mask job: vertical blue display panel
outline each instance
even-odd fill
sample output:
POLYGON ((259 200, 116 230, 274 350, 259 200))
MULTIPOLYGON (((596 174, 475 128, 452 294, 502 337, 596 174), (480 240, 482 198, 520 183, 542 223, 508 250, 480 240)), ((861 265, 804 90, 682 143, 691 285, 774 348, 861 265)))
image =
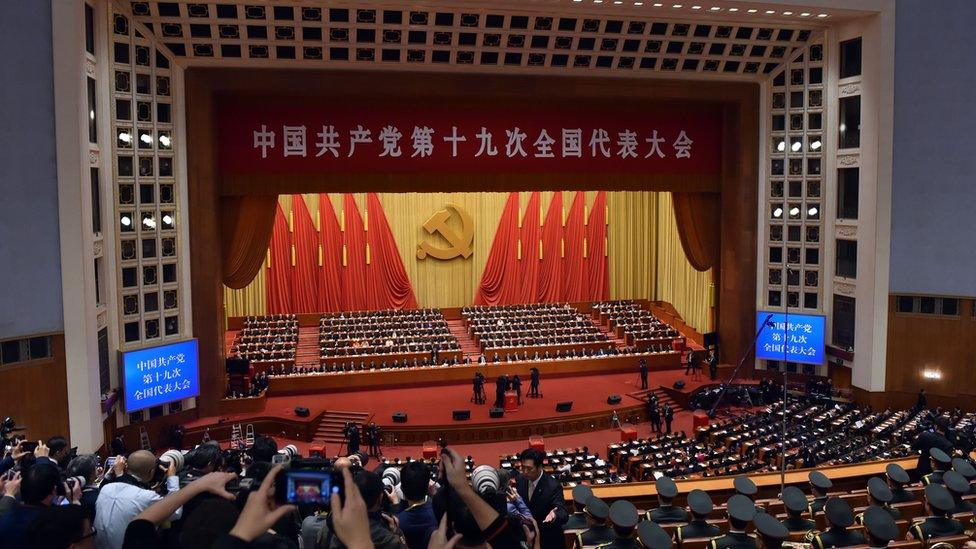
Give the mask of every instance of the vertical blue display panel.
POLYGON ((756 355, 758 359, 783 361, 785 352, 785 360, 789 362, 812 364, 823 364, 825 360, 825 317, 818 315, 772 313, 768 311, 758 311, 756 330, 760 329, 767 317, 771 316, 772 326, 766 326, 757 340, 756 355))
POLYGON ((198 343, 196 339, 127 352, 122 354, 123 374, 123 400, 126 413, 140 410, 198 396, 200 391, 198 363, 198 343))

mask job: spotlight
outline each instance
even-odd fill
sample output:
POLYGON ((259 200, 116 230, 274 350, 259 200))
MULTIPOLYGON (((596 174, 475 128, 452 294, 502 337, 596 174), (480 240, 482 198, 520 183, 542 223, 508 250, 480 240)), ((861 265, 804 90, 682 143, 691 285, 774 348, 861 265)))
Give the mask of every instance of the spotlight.
POLYGON ((818 150, 822 147, 822 142, 818 139, 813 141, 810 144, 810 149, 813 150, 818 150))
POLYGON ((142 133, 144 134, 140 134, 140 141, 147 144, 151 144, 152 142, 152 137, 151 135, 147 133, 142 133))
POLYGON ((779 218, 782 216, 783 210, 781 207, 778 207, 773 210, 773 217, 775 218, 779 218))
POLYGON ((165 134, 161 134, 158 139, 160 144, 165 147, 169 147, 171 145, 171 141, 169 136, 165 134))
POLYGON ((152 217, 145 217, 142 221, 144 227, 148 229, 155 229, 156 227, 156 222, 154 218, 152 217))
POLYGON ((131 144, 132 140, 132 135, 129 133, 125 131, 121 131, 118 135, 118 139, 122 142, 127 144, 131 144))
POLYGON ((809 208, 807 212, 810 217, 815 216, 817 215, 819 211, 817 207, 813 206, 809 208))
POLYGON ((802 146, 800 142, 800 141, 794 141, 791 145, 791 150, 794 152, 799 152, 802 146))
POLYGON ((777 149, 780 153, 781 152, 785 151, 785 140, 781 140, 777 145, 777 149))
POLYGON ((798 206, 793 206, 789 211, 790 216, 795 216, 799 214, 800 210, 798 206))
POLYGON ((120 218, 120 222, 123 226, 127 227, 131 226, 131 219, 128 215, 124 215, 120 218))
POLYGON ((164 225, 169 225, 171 226, 173 222, 173 218, 168 214, 164 215, 163 214, 162 221, 164 225))
POLYGON ((942 375, 941 371, 928 369, 923 371, 921 376, 925 379, 936 380, 942 379, 942 375))

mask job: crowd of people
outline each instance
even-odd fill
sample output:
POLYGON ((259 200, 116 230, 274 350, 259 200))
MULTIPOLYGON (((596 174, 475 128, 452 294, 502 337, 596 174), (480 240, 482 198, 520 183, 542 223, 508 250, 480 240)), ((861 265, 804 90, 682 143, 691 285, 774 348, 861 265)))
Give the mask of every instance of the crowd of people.
POLYGON ((237 334, 228 354, 228 358, 238 358, 254 362, 273 362, 294 361, 298 340, 299 327, 297 316, 292 314, 282 314, 265 316, 249 316, 244 319, 243 327, 237 334))
POLYGON ((670 343, 673 339, 681 337, 680 332, 654 315, 651 311, 644 308, 642 304, 632 301, 611 301, 594 304, 593 309, 599 313, 610 329, 626 339, 627 343, 642 349, 653 346, 670 348, 670 343))
POLYGON ((319 346, 321 359, 337 357, 369 357, 373 355, 382 355, 415 353, 432 354, 434 363, 438 363, 437 353, 459 350, 458 342, 451 333, 443 314, 439 309, 420 309, 350 312, 322 315, 319 325, 319 346))
POLYGON ((601 331, 590 319, 568 304, 505 305, 507 306, 474 306, 462 308, 461 314, 467 325, 471 336, 475 338, 484 353, 489 354, 494 349, 591 344, 596 347, 609 348, 611 345, 606 334, 601 331))

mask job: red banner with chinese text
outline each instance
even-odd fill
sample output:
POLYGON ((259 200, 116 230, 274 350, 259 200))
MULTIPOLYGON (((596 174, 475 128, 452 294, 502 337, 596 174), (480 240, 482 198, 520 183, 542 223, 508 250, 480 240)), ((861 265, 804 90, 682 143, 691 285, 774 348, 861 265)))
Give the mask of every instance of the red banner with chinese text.
POLYGON ((639 173, 718 174, 721 163, 721 114, 718 107, 675 108, 622 105, 618 106, 543 109, 516 104, 466 107, 455 104, 391 103, 378 106, 345 102, 338 104, 313 99, 222 98, 218 108, 219 162, 224 173, 307 173, 330 172, 355 173, 489 172, 500 173, 639 173))

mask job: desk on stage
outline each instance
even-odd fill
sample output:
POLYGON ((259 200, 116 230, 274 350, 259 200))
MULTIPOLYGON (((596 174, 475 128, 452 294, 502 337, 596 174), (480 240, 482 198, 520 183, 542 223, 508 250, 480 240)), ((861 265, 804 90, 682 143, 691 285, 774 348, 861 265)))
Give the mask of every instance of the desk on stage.
POLYGON ((587 350, 597 351, 601 349, 609 349, 615 347, 611 341, 598 341, 594 342, 589 342, 569 344, 546 345, 488 348, 483 349, 483 354, 489 362, 496 353, 501 359, 510 354, 518 354, 527 353, 531 357, 538 352, 540 356, 547 352, 552 356, 558 351, 566 352, 570 350, 582 351, 587 350))

